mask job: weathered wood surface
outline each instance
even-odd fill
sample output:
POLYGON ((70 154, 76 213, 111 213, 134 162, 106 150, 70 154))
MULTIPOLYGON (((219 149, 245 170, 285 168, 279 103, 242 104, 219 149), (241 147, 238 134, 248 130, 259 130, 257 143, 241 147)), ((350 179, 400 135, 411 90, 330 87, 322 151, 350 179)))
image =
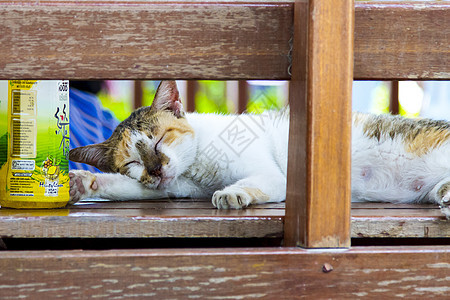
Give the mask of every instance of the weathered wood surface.
MULTIPOLYGON (((289 57, 293 23, 293 1, 197 1, 193 4, 167 1, 124 1, 99 0, 91 1, 57 1, 0 1, 0 79, 51 79, 58 78, 81 79, 154 79, 169 78, 194 79, 289 79, 289 57)), ((356 1, 355 6, 355 30, 354 75, 356 79, 450 79, 450 46, 448 42, 450 27, 450 3, 443 1, 356 1)))
POLYGON ((291 110, 289 138, 289 158, 287 182, 285 240, 286 246, 319 247, 350 247, 350 194, 351 130, 351 92, 353 76, 353 0, 319 1, 311 1, 296 1, 295 6, 295 14, 292 80, 290 86, 290 102, 291 110))
MULTIPOLYGON (((285 203, 260 205, 244 210, 221 211, 214 208, 209 199, 176 199, 178 200, 110 202, 101 200, 84 201, 69 209, 39 210, 28 210, 0 209, 0 237, 27 238, 41 238, 54 237, 58 238, 77 237, 101 238, 180 237, 236 238, 283 238, 283 229, 285 209, 285 203)), ((429 237, 450 238, 450 224, 435 205, 400 205, 380 203, 352 203, 351 237, 429 237)))
POLYGON ((177 250, 173 249, 151 250, 71 251, 3 251, 0 256, 0 299, 54 299, 58 298, 81 299, 144 299, 152 297, 156 299, 251 299, 256 298, 279 299, 355 299, 365 297, 386 299, 401 298, 448 299, 450 263, 450 253, 448 247, 378 247, 333 251, 302 250, 291 248, 275 249, 266 248, 177 250))
POLYGON ((121 79, 204 78, 262 78, 288 78, 288 68, 289 40, 291 36, 292 12, 291 5, 279 3, 275 6, 268 3, 242 3, 236 5, 227 1, 220 3, 201 3, 130 1, 84 1, 82 5, 75 1, 1 1, 0 6, 0 53, 0 78, 8 79, 19 78, 121 79))
POLYGON ((69 209, 43 210, 26 210, 0 209, 0 236, 19 237, 213 237, 225 238, 230 237, 283 237, 283 224, 284 208, 281 204, 272 207, 265 205, 254 209, 225 211, 215 209, 209 200, 201 200, 181 199, 180 200, 152 201, 109 202, 99 201, 86 201, 69 209))
POLYGON ((424 238, 434 238, 438 237, 445 238, 450 238, 450 223, 442 214, 439 208, 435 205, 389 204, 391 203, 352 203, 352 211, 351 234, 352 238, 365 237, 390 237, 401 238, 405 237, 424 238))
POLYGON ((395 79, 450 79, 450 73, 450 2, 446 1, 384 1, 372 1, 362 2, 358 1, 355 10, 355 44, 354 77, 358 79, 378 79, 382 80, 395 79))

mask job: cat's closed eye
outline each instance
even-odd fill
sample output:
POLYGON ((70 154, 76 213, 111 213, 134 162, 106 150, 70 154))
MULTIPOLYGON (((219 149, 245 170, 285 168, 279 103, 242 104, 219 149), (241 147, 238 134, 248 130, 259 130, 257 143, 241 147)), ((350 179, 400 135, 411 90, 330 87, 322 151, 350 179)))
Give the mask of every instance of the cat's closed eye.
POLYGON ((161 137, 156 143, 154 147, 154 150, 157 155, 159 152, 159 148, 161 145, 161 143, 165 135, 164 133, 161 137))
POLYGON ((125 167, 129 166, 133 164, 140 164, 140 162, 135 160, 133 161, 131 161, 124 164, 123 167, 125 167))

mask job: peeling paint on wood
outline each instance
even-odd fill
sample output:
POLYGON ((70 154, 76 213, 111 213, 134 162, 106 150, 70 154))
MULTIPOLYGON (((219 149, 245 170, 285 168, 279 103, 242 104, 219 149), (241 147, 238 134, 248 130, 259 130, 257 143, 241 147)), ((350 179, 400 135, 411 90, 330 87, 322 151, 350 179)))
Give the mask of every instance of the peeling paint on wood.
POLYGON ((363 1, 355 4, 355 45, 354 78, 359 79, 399 80, 406 79, 412 80, 429 79, 450 79, 450 45, 447 40, 450 33, 450 3, 446 1, 388 1, 363 1))
MULTIPOLYGON (((135 201, 113 202, 93 199, 81 202, 69 209, 49 210, 22 210, 0 209, 0 236, 13 237, 90 237, 94 238, 119 237, 228 237, 269 237, 282 238, 285 209, 285 203, 257 205, 245 210, 220 211, 214 208, 209 199, 173 199, 153 201, 135 201)), ((352 203, 351 237, 358 237, 450 237, 450 227, 436 205, 395 205, 388 203, 352 203)))
MULTIPOLYGON (((52 79, 58 78, 81 79, 154 79, 169 78, 192 79, 203 78, 214 79, 289 79, 289 41, 292 35, 293 19, 293 1, 195 1, 189 4, 170 1, 92 1, 61 1, 0 1, 0 52, 1 79, 21 78, 52 79)), ((449 4, 444 1, 426 1, 424 6, 418 1, 412 2, 355 1, 354 77, 360 79, 450 79, 448 38, 450 25, 449 4)))
POLYGON ((313 251, 290 248, 201 249, 121 250, 97 251, 6 251, 0 257, 0 270, 9 276, 0 277, 0 299, 17 299, 21 296, 30 299, 50 299, 58 297, 74 299, 121 299, 153 297, 159 299, 251 299, 260 297, 285 299, 312 298, 351 298, 364 296, 390 298, 403 294, 410 297, 445 298, 449 293, 450 278, 445 270, 450 260, 450 253, 447 247, 365 247, 339 251, 313 251), (334 270, 328 273, 322 271, 323 262, 331 262, 334 270))
POLYGON ((288 79, 289 41, 292 34, 289 29, 292 22, 291 5, 279 3, 275 6, 265 3, 255 4, 210 3, 124 2, 120 4, 110 1, 87 1, 80 5, 74 3, 34 1, 15 3, 0 3, 0 26, 2 33, 0 40, 0 58, 1 78, 44 78, 97 79, 114 78, 118 79, 173 78, 246 78, 250 77, 265 79, 288 79))

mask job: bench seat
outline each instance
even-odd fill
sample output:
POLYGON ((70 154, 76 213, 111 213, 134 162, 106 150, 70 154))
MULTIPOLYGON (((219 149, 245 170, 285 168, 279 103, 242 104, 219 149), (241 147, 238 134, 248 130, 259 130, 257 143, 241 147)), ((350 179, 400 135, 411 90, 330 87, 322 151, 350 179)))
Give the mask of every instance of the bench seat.
MULTIPOLYGON (((285 212, 285 203, 277 203, 253 206, 252 209, 240 210, 218 210, 213 207, 209 199, 176 199, 140 201, 112 202, 99 199, 83 201, 71 208, 51 210, 32 210, 0 209, 0 237, 21 238, 184 238, 264 238, 282 239, 283 235, 283 228, 285 212)), ((351 238, 397 237, 408 238, 450 238, 450 227, 436 205, 397 205, 386 203, 352 203, 351 238)))

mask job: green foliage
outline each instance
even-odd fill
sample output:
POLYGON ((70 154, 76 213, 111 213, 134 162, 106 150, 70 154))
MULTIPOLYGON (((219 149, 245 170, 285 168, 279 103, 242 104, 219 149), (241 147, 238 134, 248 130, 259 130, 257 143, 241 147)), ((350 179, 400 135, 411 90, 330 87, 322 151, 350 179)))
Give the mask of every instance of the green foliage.
MULTIPOLYGON (((227 81, 199 81, 198 88, 195 98, 196 111, 202 113, 219 113, 226 114, 233 113, 237 110, 234 104, 226 95, 227 85, 227 81)), ((261 113, 268 109, 279 109, 285 106, 285 96, 279 86, 254 86, 250 85, 250 99, 247 106, 247 111, 253 113, 261 113)), ((115 94, 111 95, 108 91, 101 91, 98 96, 103 106, 111 111, 121 121, 127 118, 133 110, 133 90, 129 87, 126 88, 122 87, 119 94, 115 88, 115 94)), ((142 83, 143 93, 142 106, 150 106, 152 103, 160 81, 145 81, 142 83)))
POLYGON ((254 88, 250 96, 250 100, 247 106, 247 111, 251 113, 259 114, 267 110, 278 110, 284 107, 285 105, 284 97, 280 91, 280 87, 276 86, 268 86, 264 87, 254 88))
POLYGON ((143 96, 142 105, 145 106, 151 106, 159 84, 159 81, 144 81, 142 85, 143 92, 143 96))
POLYGON ((389 87, 386 83, 382 83, 377 86, 372 92, 372 106, 370 110, 372 112, 377 114, 388 113, 389 113, 390 91, 389 87))
POLYGON ((230 113, 233 107, 231 101, 228 101, 226 97, 226 81, 199 81, 199 89, 195 96, 195 100, 196 110, 201 113, 210 113, 214 112, 221 113, 230 113))
POLYGON ((126 119, 131 113, 133 109, 132 106, 131 98, 125 97, 116 98, 112 96, 106 91, 100 91, 97 95, 103 107, 108 109, 115 115, 118 120, 122 121, 126 119))

